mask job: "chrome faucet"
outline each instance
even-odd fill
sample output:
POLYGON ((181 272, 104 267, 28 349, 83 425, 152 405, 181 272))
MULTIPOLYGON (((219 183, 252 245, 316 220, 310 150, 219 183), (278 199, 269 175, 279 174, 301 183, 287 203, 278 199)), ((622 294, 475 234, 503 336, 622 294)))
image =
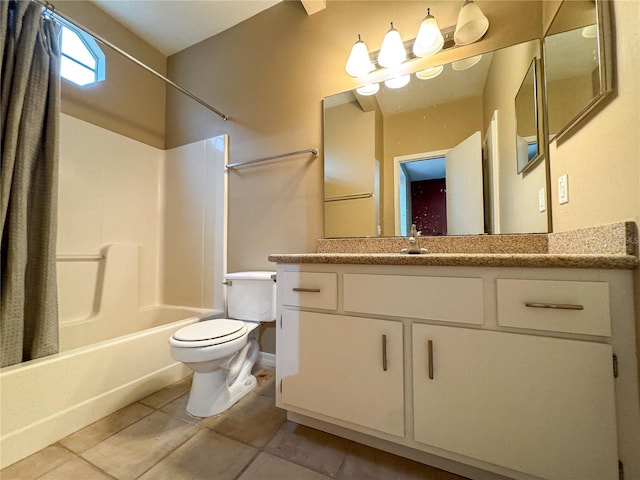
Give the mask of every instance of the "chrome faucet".
POLYGON ((420 247, 419 238, 420 232, 418 232, 415 224, 412 224, 411 227, 410 235, 407 240, 408 240, 408 248, 401 249, 401 253, 414 254, 429 253, 427 249, 420 247))

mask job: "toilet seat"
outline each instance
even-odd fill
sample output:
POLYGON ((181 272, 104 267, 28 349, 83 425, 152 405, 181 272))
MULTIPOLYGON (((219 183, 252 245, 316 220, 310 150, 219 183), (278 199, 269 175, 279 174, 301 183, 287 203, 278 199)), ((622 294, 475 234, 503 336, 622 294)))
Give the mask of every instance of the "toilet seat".
POLYGON ((226 343, 239 338, 247 334, 248 326, 243 322, 238 320, 226 319, 214 319, 200 322, 181 328, 170 337, 170 345, 177 347, 184 347, 188 348, 212 346, 226 343))

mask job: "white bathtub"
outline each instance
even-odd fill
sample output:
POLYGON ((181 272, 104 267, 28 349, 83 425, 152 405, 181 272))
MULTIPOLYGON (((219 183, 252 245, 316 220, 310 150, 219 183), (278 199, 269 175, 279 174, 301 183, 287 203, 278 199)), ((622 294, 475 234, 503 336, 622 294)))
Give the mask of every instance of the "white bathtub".
MULTIPOLYGON (((169 336, 179 328, 204 318, 219 316, 222 312, 184 307, 158 306, 140 310, 137 318, 131 318, 123 324, 136 326, 137 332, 120 332, 118 337, 67 350, 55 355, 4 368, 0 372, 0 468, 7 466, 51 444, 77 430, 190 374, 190 370, 171 358, 168 342, 169 336)), ((66 326, 61 331, 61 337, 65 337, 65 331, 66 326)))

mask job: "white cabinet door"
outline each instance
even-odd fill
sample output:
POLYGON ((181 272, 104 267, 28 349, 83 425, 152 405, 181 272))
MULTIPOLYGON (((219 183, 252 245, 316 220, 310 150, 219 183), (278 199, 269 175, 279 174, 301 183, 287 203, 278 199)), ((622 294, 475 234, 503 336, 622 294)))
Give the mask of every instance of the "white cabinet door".
POLYGON ((280 375, 283 381, 281 399, 284 407, 291 406, 400 437, 404 436, 403 338, 401 322, 297 311, 283 310, 282 327, 278 337, 278 348, 280 375))
POLYGON ((545 479, 613 480, 618 478, 617 440, 611 346, 605 344, 480 330, 419 324, 412 324, 415 441, 506 467, 545 479), (429 378, 430 356, 433 378, 429 378), (429 340, 432 346, 429 356, 429 340))

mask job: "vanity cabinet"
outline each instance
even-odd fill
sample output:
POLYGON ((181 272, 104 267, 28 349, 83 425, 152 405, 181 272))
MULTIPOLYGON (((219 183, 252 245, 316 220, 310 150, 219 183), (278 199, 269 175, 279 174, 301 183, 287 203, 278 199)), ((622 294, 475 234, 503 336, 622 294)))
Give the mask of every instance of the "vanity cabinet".
POLYGON ((640 439, 633 315, 633 286, 630 272, 613 270, 305 264, 278 264, 277 392, 276 405, 287 410, 289 419, 476 479, 510 478, 514 479, 613 480, 619 478, 619 461, 627 464, 628 479, 639 471, 634 447, 640 439), (620 376, 614 365, 619 358, 626 366, 620 376))
POLYGON ((412 327, 414 428, 415 441, 544 478, 573 479, 604 479, 617 477, 617 451, 614 388, 611 362, 613 349, 608 345, 591 342, 414 323, 412 327))
POLYGON ((282 402, 319 414, 400 437, 404 437, 403 340, 402 322, 309 312, 284 310, 282 314, 282 335, 278 341, 295 348, 287 348, 278 353, 283 356, 281 363, 286 372, 282 382, 282 402))

